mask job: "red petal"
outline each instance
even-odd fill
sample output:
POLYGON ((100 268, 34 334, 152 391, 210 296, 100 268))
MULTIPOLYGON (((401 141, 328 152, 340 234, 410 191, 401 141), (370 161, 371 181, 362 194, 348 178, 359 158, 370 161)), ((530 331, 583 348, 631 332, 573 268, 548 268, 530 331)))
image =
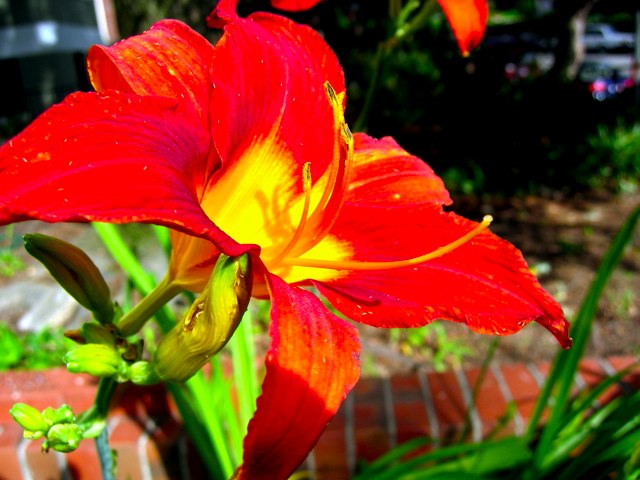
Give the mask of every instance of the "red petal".
POLYGON ((286 479, 304 460, 352 387, 356 382, 359 375, 359 363, 358 358, 360 349, 356 328, 330 313, 318 298, 308 292, 288 285, 276 276, 270 275, 269 279, 272 307, 270 331, 272 342, 266 361, 267 370, 261 395, 258 400, 256 413, 250 423, 244 443, 244 462, 238 473, 239 479, 286 479))
POLYGON ((206 20, 208 26, 214 28, 222 28, 229 23, 236 21, 239 18, 236 11, 238 0, 219 0, 214 9, 208 16, 206 20))
MULTIPOLYGON (((197 113, 202 129, 209 131, 211 127, 209 121, 209 109, 211 98, 211 83, 209 75, 213 50, 213 46, 203 37, 183 23, 173 20, 164 20, 155 24, 143 34, 126 39, 110 47, 95 46, 89 51, 87 64, 92 83, 98 92, 110 89, 133 93, 140 95, 161 96, 188 102, 197 113)), ((219 158, 212 153, 211 157, 195 166, 194 177, 208 178, 219 165, 219 158)), ((204 185, 197 185, 200 190, 204 185)))
POLYGON ((220 244, 226 246, 230 239, 216 229, 200 208, 192 176, 193 166, 208 156, 209 140, 207 133, 193 127, 195 121, 192 110, 173 100, 116 93, 106 94, 71 94, 65 101, 49 109, 20 134, 0 147, 0 224, 36 218, 49 222, 68 221, 145 222, 162 224, 201 236, 220 237, 220 244))
POLYGON ((333 158, 337 133, 334 127, 334 117, 324 85, 327 80, 338 94, 344 93, 345 89, 343 74, 337 58, 317 32, 283 17, 261 13, 255 14, 247 19, 236 17, 234 8, 236 1, 222 1, 209 19, 216 19, 217 24, 226 23, 224 35, 216 45, 214 57, 216 67, 212 74, 213 90, 212 115, 218 119, 214 133, 214 141, 223 162, 231 162, 241 157, 251 144, 266 138, 291 152, 292 156, 300 166, 300 178, 302 164, 311 160, 312 178, 319 178, 333 158), (224 116, 215 113, 225 112, 224 116))
POLYGON ((143 95, 161 96, 190 101, 204 122, 208 114, 211 86, 209 76, 213 46, 203 37, 183 23, 175 20, 165 20, 155 24, 143 34, 131 37, 109 47, 95 46, 89 51, 87 64, 92 83, 98 92, 111 89, 143 95))
POLYGON ((320 2, 320 0, 272 0, 271 3, 273 7, 281 10, 288 11, 302 11, 307 10, 311 8, 320 2))
POLYGON ((488 14, 487 0, 438 0, 450 24, 461 51, 465 56, 481 42, 485 31, 488 14))
MULTIPOLYGON (((462 322, 480 333, 504 335, 516 332, 530 321, 535 320, 553 333, 564 347, 569 345, 568 326, 560 307, 529 272, 521 253, 509 243, 487 231, 449 253, 414 267, 372 271, 353 271, 348 276, 323 284, 316 282, 318 287, 334 306, 351 319, 381 327, 415 327, 439 318, 462 322)), ((355 253, 353 260, 370 261, 388 261, 415 258, 448 244, 472 230, 477 224, 452 214, 446 214, 430 197, 428 189, 421 201, 419 190, 403 188, 410 184, 403 175, 393 175, 384 187, 378 179, 361 185, 350 194, 331 233, 339 238, 348 239, 355 253), (395 192, 412 200, 403 203, 388 192, 395 192), (382 192, 381 197, 376 199, 377 192, 382 192)))
POLYGON ((450 197, 442 181, 424 161, 406 152, 390 136, 379 140, 357 132, 354 136, 355 143, 354 147, 355 153, 347 200, 374 205, 379 204, 386 206, 404 204, 411 205, 427 203, 447 205, 451 203, 450 197))

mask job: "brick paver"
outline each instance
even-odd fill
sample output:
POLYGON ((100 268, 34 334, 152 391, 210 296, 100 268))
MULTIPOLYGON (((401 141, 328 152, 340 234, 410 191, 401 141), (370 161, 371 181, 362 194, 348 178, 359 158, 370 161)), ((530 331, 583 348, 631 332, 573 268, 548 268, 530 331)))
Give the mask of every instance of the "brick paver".
MULTIPOLYGON (((521 433, 530 415, 549 365, 542 363, 534 365, 519 364, 492 366, 473 395, 480 371, 476 369, 440 373, 422 372, 391 378, 362 378, 351 393, 302 468, 313 471, 317 480, 338 480, 350 478, 360 462, 373 459, 406 440, 423 436, 437 437, 442 443, 459 436, 466 421, 470 422, 467 438, 475 441, 492 431, 501 420, 510 404, 516 407, 504 433, 521 433), (471 404, 471 416, 466 416, 471 404)), ((21 430, 10 418, 7 411, 14 402, 23 401, 39 407, 68 403, 77 413, 87 408, 93 400, 97 383, 91 377, 70 375, 63 368, 44 372, 14 372, 0 375, 0 480, 98 479, 100 471, 93 442, 85 441, 76 452, 66 455, 40 452, 40 441, 31 442, 21 439, 21 430)), ((118 402, 109 418, 110 446, 118 452, 118 479, 181 479, 202 478, 203 469, 183 431, 175 408, 162 387, 143 388, 132 386, 120 386, 116 395, 118 402)), ((576 388, 594 384, 607 375, 633 365, 637 360, 630 355, 603 359, 586 359, 582 362, 576 388)), ((640 368, 636 367, 599 400, 604 402, 620 393, 621 389, 640 388, 640 368)))

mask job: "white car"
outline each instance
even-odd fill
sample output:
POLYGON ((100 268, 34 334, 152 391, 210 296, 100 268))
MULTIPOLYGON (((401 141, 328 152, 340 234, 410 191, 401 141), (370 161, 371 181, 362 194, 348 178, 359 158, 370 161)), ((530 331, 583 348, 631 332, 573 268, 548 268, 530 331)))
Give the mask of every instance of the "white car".
POLYGON ((635 40, 634 34, 617 31, 612 25, 601 23, 587 24, 584 37, 584 44, 587 51, 594 52, 625 51, 630 51, 634 48, 635 40))

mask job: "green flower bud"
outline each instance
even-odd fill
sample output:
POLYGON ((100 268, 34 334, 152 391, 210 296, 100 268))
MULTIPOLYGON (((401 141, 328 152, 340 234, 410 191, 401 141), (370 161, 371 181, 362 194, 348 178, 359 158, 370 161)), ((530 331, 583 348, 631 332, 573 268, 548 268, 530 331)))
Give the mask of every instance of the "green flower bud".
POLYGON ((157 372, 154 363, 145 361, 137 361, 129 366, 128 373, 129 380, 133 383, 139 385, 151 385, 159 383, 162 381, 157 372))
POLYGON ((81 330, 81 337, 88 343, 102 344, 113 347, 115 344, 115 327, 110 325, 106 325, 90 322, 82 325, 81 330))
POLYGON ((43 450, 47 451, 51 448, 59 452, 66 453, 76 450, 83 437, 83 433, 81 429, 77 424, 71 423, 66 423, 64 424, 58 424, 51 427, 47 435, 47 439, 44 441, 42 446, 43 450))
POLYGON ((208 284, 203 292, 189 309, 182 322, 178 323, 160 342, 154 355, 157 373, 161 379, 167 381, 184 382, 192 376, 214 355, 225 346, 237 327, 249 303, 252 285, 249 256, 245 254, 239 257, 230 257, 220 255, 208 284))
POLYGON ((71 409, 68 405, 64 404, 59 407, 60 408, 55 409, 51 407, 47 407, 42 413, 47 422, 50 426, 63 423, 70 423, 75 422, 76 418, 71 409))
POLYGON ((62 240, 40 234, 28 234, 23 237, 26 249, 31 255, 42 263, 61 286, 80 304, 91 311, 100 323, 112 323, 114 315, 114 308, 109 288, 98 269, 88 256, 79 248, 62 240))
POLYGON ((23 428, 31 434, 36 434, 39 432, 45 432, 49 429, 50 425, 46 420, 43 414, 32 406, 22 403, 17 403, 11 408, 9 412, 13 419, 23 428))
POLYGON ((111 377, 116 375, 121 365, 122 359, 118 352, 109 346, 100 344, 87 344, 78 347, 66 353, 63 358, 69 372, 74 373, 86 373, 100 377, 111 377))

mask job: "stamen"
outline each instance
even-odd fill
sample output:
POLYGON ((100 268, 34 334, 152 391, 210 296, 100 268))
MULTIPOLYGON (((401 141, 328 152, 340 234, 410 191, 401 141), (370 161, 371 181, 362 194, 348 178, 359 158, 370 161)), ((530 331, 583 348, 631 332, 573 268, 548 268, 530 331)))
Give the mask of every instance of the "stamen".
POLYGON ((293 236, 287 245, 277 256, 272 259, 269 259, 269 263, 275 263, 281 261, 296 245, 302 236, 308 219, 311 200, 311 189, 312 185, 311 170, 311 162, 306 162, 303 166, 302 171, 302 175, 304 199, 304 203, 300 223, 299 223, 293 236))
POLYGON ((478 226, 461 237, 454 241, 433 251, 423 255, 409 259, 393 261, 338 261, 298 258, 282 258, 281 263, 285 265, 338 270, 387 270, 417 265, 442 256, 452 251, 471 240, 487 228, 494 219, 489 215, 486 215, 478 226))
POLYGON ((320 200, 316 205, 313 212, 309 216, 308 224, 312 226, 313 235, 306 238, 304 247, 307 251, 317 245, 334 224, 342 206, 347 188, 347 182, 350 172, 353 153, 353 138, 346 124, 342 107, 342 97, 344 93, 338 95, 327 80, 324 85, 326 95, 334 117, 334 126, 340 137, 334 146, 333 160, 329 168, 329 175, 320 200))
MULTIPOLYGON (((330 175, 322 197, 315 212, 321 212, 323 215, 330 198, 334 192, 334 189, 338 179, 338 175, 340 168, 340 164, 341 156, 339 152, 334 152, 334 160, 330 166, 330 175)), ((342 126, 345 125, 340 102, 335 91, 329 82, 325 82, 324 87, 331 107, 334 114, 334 122, 341 132, 341 138, 345 143, 345 134, 342 126)))

